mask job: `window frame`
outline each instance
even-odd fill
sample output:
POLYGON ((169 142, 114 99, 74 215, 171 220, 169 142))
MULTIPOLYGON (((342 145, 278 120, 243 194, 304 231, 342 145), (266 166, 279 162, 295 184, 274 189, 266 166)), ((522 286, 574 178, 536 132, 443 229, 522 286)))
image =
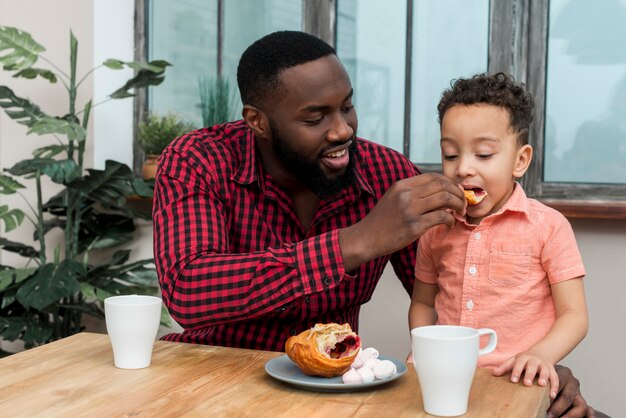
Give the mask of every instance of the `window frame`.
POLYGON ((490 28, 488 69, 491 73, 501 71, 510 73, 519 81, 523 82, 534 96, 536 105, 535 118, 531 129, 529 141, 534 149, 533 163, 521 181, 528 195, 558 210, 570 218, 626 219, 626 184, 610 184, 546 182, 543 177, 545 129, 545 114, 549 11, 549 0, 515 0, 508 2, 502 2, 491 0, 490 5, 490 28))
MULTIPOLYGON (((626 219, 626 184, 603 184, 546 182, 543 178, 546 86, 549 0, 517 0, 503 1, 491 0, 489 22, 488 73, 501 71, 512 74, 517 80, 526 84, 536 101, 536 113, 529 140, 534 149, 533 163, 521 181, 528 195, 558 210, 569 218, 626 219)), ((332 45, 336 45, 336 16, 337 0, 302 0, 303 14, 303 31, 316 35, 332 45)), ((404 99, 405 109, 403 153, 410 156, 410 108, 412 12, 412 0, 407 0, 407 38, 405 72, 406 95, 404 99)), ((147 10, 148 0, 135 0, 135 60, 146 60, 148 37, 147 10)), ((135 129, 147 112, 147 92, 139 92, 135 98, 134 121, 135 129)), ((134 170, 139 173, 144 153, 135 141, 134 148, 134 170)), ((441 164, 418 164, 423 171, 441 171, 441 164)))

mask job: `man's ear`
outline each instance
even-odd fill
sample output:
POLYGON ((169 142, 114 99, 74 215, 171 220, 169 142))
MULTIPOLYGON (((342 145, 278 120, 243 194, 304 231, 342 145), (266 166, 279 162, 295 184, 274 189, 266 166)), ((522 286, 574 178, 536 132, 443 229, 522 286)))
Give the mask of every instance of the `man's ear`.
POLYGON ((532 160, 533 150, 532 145, 526 144, 519 148, 516 153, 516 157, 513 175, 516 178, 521 178, 525 173, 529 167, 532 160))
POLYGON ((243 118, 246 122, 250 128, 255 134, 259 138, 271 138, 271 131, 267 117, 264 112, 252 105, 244 105, 243 107, 242 114, 243 118))

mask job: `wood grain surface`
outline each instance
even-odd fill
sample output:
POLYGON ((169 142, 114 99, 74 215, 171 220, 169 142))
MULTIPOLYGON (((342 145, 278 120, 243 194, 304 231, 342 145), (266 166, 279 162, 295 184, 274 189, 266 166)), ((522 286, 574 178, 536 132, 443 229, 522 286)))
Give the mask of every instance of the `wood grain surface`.
MULTIPOLYGON (((412 365, 401 379, 362 391, 346 393, 327 393, 304 390, 276 380, 265 373, 264 364, 281 353, 156 341, 151 366, 140 370, 115 369, 108 337, 104 334, 82 333, 71 337, 1 359, 0 364, 0 416, 12 417, 56 416, 63 417, 299 417, 431 417, 424 412, 417 378, 412 365)), ((464 417, 500 417, 515 418, 544 417, 548 401, 546 389, 535 386, 528 388, 491 375, 490 370, 478 369, 473 382, 468 412, 464 417)))

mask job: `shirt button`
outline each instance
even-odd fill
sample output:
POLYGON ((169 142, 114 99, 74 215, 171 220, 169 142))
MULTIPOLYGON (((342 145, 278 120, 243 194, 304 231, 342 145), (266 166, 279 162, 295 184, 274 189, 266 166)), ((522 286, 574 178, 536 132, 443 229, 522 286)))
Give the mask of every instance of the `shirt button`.
POLYGON ((469 272, 472 276, 476 275, 477 271, 477 267, 476 269, 475 265, 473 265, 469 268, 469 272))
POLYGON ((474 235, 474 239, 476 240, 480 240, 481 238, 481 234, 480 232, 476 232, 474 235))
POLYGON ((297 331, 295 329, 291 329, 290 332, 291 335, 293 336, 297 335, 297 331))
POLYGON ((306 295, 305 300, 308 304, 310 302, 310 298, 311 297, 307 296, 306 295))
POLYGON ((473 309, 474 305, 473 301, 471 299, 467 301, 466 305, 467 309, 471 311, 473 309))
POLYGON ((332 284, 332 280, 328 277, 325 277, 324 281, 323 282, 325 285, 330 286, 332 284))

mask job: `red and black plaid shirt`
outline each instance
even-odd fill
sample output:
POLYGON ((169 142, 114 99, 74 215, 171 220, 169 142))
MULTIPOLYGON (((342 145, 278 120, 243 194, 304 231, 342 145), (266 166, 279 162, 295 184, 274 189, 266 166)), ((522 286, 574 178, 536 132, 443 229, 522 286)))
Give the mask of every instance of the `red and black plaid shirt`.
POLYGON ((397 180, 419 174, 417 167, 399 153, 366 140, 357 139, 356 184, 344 190, 337 196, 321 201, 308 231, 303 229, 289 198, 263 168, 256 154, 254 135, 242 120, 193 132, 176 140, 162 155, 156 180, 153 217, 154 221, 154 254, 164 301, 171 315, 184 329, 184 333, 166 335, 167 340, 278 351, 283 351, 286 339, 318 323, 349 323, 357 331, 360 306, 369 300, 389 259, 408 293, 413 287, 416 243, 392 255, 370 261, 350 272, 344 271, 337 231, 357 222, 368 213, 391 185, 397 180))

